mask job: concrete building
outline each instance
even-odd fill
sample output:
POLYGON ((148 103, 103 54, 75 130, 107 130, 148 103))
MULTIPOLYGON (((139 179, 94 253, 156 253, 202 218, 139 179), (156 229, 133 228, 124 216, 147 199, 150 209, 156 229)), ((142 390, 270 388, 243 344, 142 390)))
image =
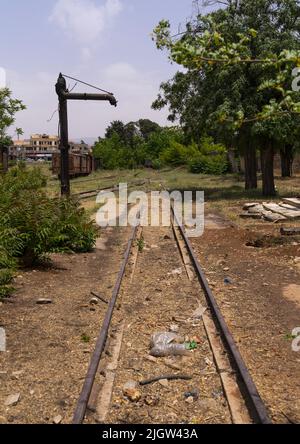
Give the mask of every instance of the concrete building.
MULTIPOLYGON (((17 159, 32 159, 36 160, 40 159, 45 160, 51 160, 53 153, 58 152, 59 148, 59 140, 58 136, 53 136, 45 134, 34 134, 29 139, 21 140, 17 140, 13 141, 13 146, 10 147, 10 157, 17 159)), ((90 153, 91 149, 89 145, 81 141, 81 143, 77 143, 70 141, 70 152, 81 154, 86 154, 90 153)))
POLYGON ((43 135, 37 134, 33 134, 30 139, 30 143, 32 148, 32 151, 39 153, 48 152, 52 152, 52 153, 57 151, 59 144, 59 138, 56 136, 52 136, 44 134, 43 135))

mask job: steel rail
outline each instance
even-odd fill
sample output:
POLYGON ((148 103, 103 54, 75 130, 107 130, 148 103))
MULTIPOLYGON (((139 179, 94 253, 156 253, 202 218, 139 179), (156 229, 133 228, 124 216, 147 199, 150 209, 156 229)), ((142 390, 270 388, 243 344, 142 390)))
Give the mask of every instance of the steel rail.
POLYGON ((109 329, 115 307, 123 279, 133 243, 136 237, 138 226, 135 226, 132 231, 125 254, 112 295, 102 326, 96 345, 95 350, 92 356, 87 374, 73 418, 73 424, 76 425, 82 424, 84 420, 88 404, 99 365, 106 343, 109 329))
POLYGON ((273 424, 269 416, 265 405, 260 396, 257 388, 242 357, 217 303, 215 298, 210 288, 204 272, 201 267, 188 237, 187 236, 185 229, 179 222, 173 206, 172 204, 172 213, 186 245, 190 256, 193 262, 200 283, 205 294, 213 314, 217 321, 228 349, 233 359, 239 374, 241 378, 245 389, 256 417, 255 420, 261 424, 273 424))

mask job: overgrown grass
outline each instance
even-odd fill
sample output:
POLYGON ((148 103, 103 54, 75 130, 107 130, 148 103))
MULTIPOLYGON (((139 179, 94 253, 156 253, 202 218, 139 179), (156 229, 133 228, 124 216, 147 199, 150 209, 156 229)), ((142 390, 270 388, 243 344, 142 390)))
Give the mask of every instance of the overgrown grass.
MULTIPOLYGON (((205 192, 206 209, 218 211, 231 219, 235 221, 239 221, 239 213, 244 202, 251 201, 260 201, 272 200, 277 201, 285 197, 295 197, 300 195, 300 175, 296 175, 292 178, 282 179, 278 170, 275 179, 278 192, 277 197, 267 198, 262 196, 262 183, 260 177, 258 190, 246 191, 244 187, 244 179, 241 175, 229 174, 219 176, 190 173, 187 168, 183 167, 177 168, 166 168, 159 171, 149 169, 129 170, 98 171, 86 178, 79 178, 72 181, 72 188, 73 192, 78 192, 109 187, 124 182, 129 184, 137 180, 144 180, 148 183, 141 187, 136 185, 136 188, 146 191, 166 189, 173 190, 200 190, 205 192)), ((97 208, 94 204, 90 203, 91 213, 96 212, 97 208)), ((87 205, 86 200, 81 205, 87 205)))

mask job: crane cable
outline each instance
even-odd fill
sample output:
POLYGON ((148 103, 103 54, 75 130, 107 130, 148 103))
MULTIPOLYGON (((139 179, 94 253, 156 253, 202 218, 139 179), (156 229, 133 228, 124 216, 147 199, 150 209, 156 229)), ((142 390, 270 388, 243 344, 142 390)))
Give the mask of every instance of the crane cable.
POLYGON ((90 84, 75 78, 69 76, 64 74, 61 75, 67 78, 80 83, 95 89, 107 94, 111 95, 115 95, 114 94, 105 90, 90 84))

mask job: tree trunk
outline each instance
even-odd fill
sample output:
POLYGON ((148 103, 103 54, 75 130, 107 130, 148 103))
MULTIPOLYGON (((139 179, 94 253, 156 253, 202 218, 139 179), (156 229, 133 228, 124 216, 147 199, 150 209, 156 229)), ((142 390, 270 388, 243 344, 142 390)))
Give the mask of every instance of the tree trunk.
POLYGON ((258 185, 257 178, 257 165, 256 148, 252 138, 250 137, 250 133, 249 128, 245 127, 242 132, 240 141, 242 150, 244 156, 245 164, 245 190, 257 189, 258 185))
POLYGON ((282 176, 283 178, 288 177, 292 177, 292 169, 294 157, 293 156, 293 146, 291 145, 286 145, 280 150, 281 162, 281 166, 282 176))
POLYGON ((9 149, 6 147, 0 147, 0 171, 2 170, 3 173, 5 173, 8 171, 9 161, 9 149))
POLYGON ((261 157, 262 169, 263 191, 263 196, 275 196, 276 194, 274 178, 274 148, 273 143, 270 139, 262 149, 261 147, 261 157))
POLYGON ((256 149, 254 145, 249 138, 248 140, 245 147, 245 186, 246 190, 253 189, 257 189, 258 184, 257 183, 257 164, 256 149))

